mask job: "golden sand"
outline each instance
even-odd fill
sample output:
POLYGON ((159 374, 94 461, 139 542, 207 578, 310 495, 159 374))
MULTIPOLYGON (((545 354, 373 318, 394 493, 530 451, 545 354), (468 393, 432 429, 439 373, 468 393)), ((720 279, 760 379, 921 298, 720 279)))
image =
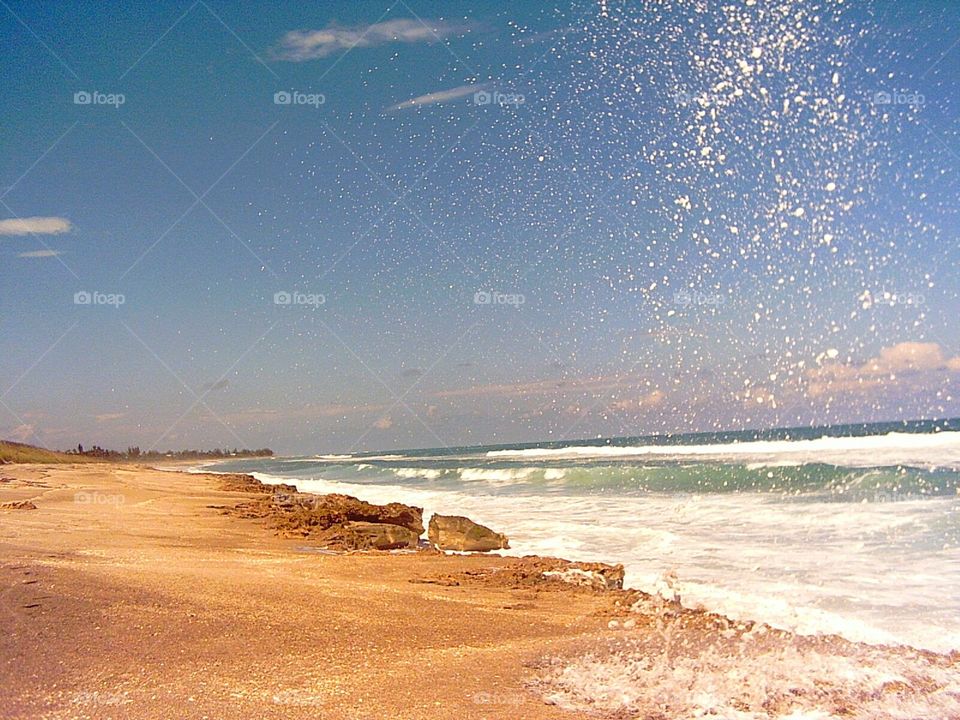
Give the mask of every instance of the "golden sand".
POLYGON ((376 553, 332 555, 308 551, 303 540, 280 539, 258 522, 225 517, 214 507, 244 500, 249 496, 218 491, 213 478, 123 465, 89 464, 0 466, 0 502, 30 500, 38 509, 0 510, 0 715, 15 718, 457 718, 568 718, 574 715, 546 704, 525 686, 533 671, 530 666, 551 649, 606 628, 610 599, 599 593, 440 584, 423 581, 514 561, 495 557, 376 553))

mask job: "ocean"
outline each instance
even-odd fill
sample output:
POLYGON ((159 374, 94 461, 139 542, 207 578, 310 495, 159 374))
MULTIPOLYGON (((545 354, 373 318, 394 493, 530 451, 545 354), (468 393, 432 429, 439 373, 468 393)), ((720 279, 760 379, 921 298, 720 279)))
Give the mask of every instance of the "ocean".
POLYGON ((949 420, 619 438, 544 443, 235 460, 217 464, 214 470, 252 472, 262 481, 294 483, 302 492, 342 492, 376 503, 395 501, 421 506, 429 514, 463 514, 510 536, 512 555, 534 554, 625 564, 626 586, 657 593, 670 573, 685 606, 716 611, 735 619, 748 619, 804 634, 837 634, 851 640, 875 644, 899 644, 942 652, 960 649, 960 420, 949 420))

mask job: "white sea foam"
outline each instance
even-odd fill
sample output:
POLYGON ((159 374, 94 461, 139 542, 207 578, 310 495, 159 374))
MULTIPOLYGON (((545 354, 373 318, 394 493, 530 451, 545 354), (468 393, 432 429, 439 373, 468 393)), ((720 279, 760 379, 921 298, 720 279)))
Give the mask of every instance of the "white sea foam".
POLYGON ((752 493, 576 497, 536 494, 505 497, 489 492, 475 492, 468 483, 459 490, 397 484, 342 483, 318 478, 304 480, 253 473, 264 482, 295 482, 301 490, 321 493, 342 492, 376 503, 398 501, 426 508, 424 513, 463 514, 510 536, 512 555, 538 554, 625 564, 627 586, 654 592, 664 571, 675 570, 684 606, 714 610, 733 618, 765 621, 774 626, 807 634, 837 634, 852 640, 873 643, 902 643, 944 652, 960 648, 960 535, 954 529, 951 543, 944 547, 942 527, 954 527, 960 501, 956 496, 890 503, 784 502, 775 497, 752 493))
POLYGON ((444 474, 444 470, 424 468, 393 468, 392 470, 397 477, 402 478, 422 478, 432 480, 439 478, 444 474))
MULTIPOLYGON (((462 467, 452 470, 418 467, 400 467, 389 469, 399 479, 414 479, 421 478, 429 480, 435 480, 451 473, 455 473, 460 480, 466 482, 485 482, 491 485, 509 485, 516 481, 524 481, 540 475, 547 481, 562 480, 566 475, 566 470, 561 468, 546 468, 534 467, 512 468, 492 468, 462 467)), ((359 469, 373 467, 367 463, 355 466, 359 469)))
POLYGON ((535 460, 617 459, 639 457, 688 458, 728 460, 732 458, 751 464, 792 463, 825 463, 851 467, 893 466, 904 465, 927 468, 960 468, 960 432, 947 431, 936 433, 901 433, 856 437, 824 437, 807 440, 757 441, 702 445, 591 446, 574 446, 559 448, 536 448, 488 451, 487 458, 535 460))
POLYGON ((923 718, 960 718, 960 675, 954 661, 905 651, 819 643, 796 644, 758 633, 763 627, 739 637, 734 631, 727 642, 721 636, 705 644, 701 629, 695 626, 692 632, 669 620, 639 633, 626 632, 613 649, 594 651, 574 659, 558 659, 542 671, 538 687, 545 700, 569 710, 621 717, 718 718, 729 720, 901 720, 923 718))
POLYGON ((497 469, 489 468, 461 468, 457 470, 462 481, 486 481, 492 483, 509 483, 515 480, 523 480, 531 477, 537 472, 537 468, 532 467, 497 469))

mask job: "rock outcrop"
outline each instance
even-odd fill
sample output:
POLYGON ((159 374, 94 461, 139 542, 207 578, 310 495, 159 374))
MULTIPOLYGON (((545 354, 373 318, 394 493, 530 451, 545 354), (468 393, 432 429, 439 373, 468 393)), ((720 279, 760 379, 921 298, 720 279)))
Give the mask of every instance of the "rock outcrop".
POLYGON ((340 550, 364 550, 368 549, 387 550, 418 547, 419 534, 405 527, 393 524, 364 522, 358 521, 330 527, 315 538, 326 548, 340 550))
POLYGON ((36 510, 37 506, 32 502, 28 500, 23 500, 19 501, 13 501, 0 503, 0 510, 36 510))
POLYGON ((613 566, 600 563, 571 563, 562 570, 547 570, 542 573, 545 579, 556 579, 570 584, 602 590, 622 589, 624 577, 624 566, 620 564, 613 566))
POLYGON ((578 592, 613 591, 623 589, 624 565, 609 565, 602 563, 572 562, 564 559, 534 556, 526 556, 522 558, 499 558, 497 563, 484 568, 472 568, 459 573, 432 577, 422 581, 446 585, 483 585, 499 587, 567 590, 578 592))
POLYGON ((381 523, 400 526, 412 531, 418 536, 424 532, 421 508, 395 503, 384 505, 374 505, 351 496, 339 494, 319 495, 299 493, 291 495, 275 495, 273 501, 276 518, 276 528, 295 534, 302 529, 307 534, 351 522, 381 523))
POLYGON ((230 473, 228 474, 208 474, 218 481, 220 490, 232 492, 239 492, 259 494, 284 493, 297 493, 296 487, 288 484, 271 484, 263 483, 250 474, 230 473))
POLYGON ((434 514, 430 519, 428 533, 428 538, 431 544, 441 550, 451 550, 471 552, 481 552, 509 548, 509 542, 507 536, 496 532, 463 516, 447 516, 434 514))
POLYGON ((233 516, 267 520, 280 536, 295 538, 307 538, 318 541, 323 547, 340 550, 373 549, 392 549, 406 547, 416 547, 424 530, 422 509, 398 503, 375 505, 344 494, 317 495, 297 492, 279 493, 242 503, 225 511, 233 516))

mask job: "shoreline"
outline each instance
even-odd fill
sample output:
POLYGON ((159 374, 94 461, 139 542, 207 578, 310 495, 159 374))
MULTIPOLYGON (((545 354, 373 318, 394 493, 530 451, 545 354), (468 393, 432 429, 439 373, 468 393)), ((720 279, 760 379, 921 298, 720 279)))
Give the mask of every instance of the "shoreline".
MULTIPOLYGON (((490 555, 447 555, 434 552, 315 552, 309 540, 280 538, 261 522, 224 515, 216 508, 249 500, 249 493, 220 491, 216 475, 120 464, 7 465, 0 469, 0 502, 30 502, 36 509, 9 509, 0 514, 0 609, 3 625, 0 703, 6 717, 155 717, 173 710, 177 717, 230 717, 567 718, 617 714, 616 684, 640 679, 655 686, 654 678, 641 675, 610 680, 618 659, 637 653, 650 660, 669 655, 711 677, 703 654, 771 667, 771 659, 806 653, 813 657, 857 658, 854 664, 888 662, 917 668, 917 682, 869 687, 884 702, 941 700, 957 676, 960 654, 942 655, 904 648, 866 647, 833 637, 804 638, 753 623, 737 623, 709 613, 677 608, 634 591, 601 591, 543 580, 519 558, 490 555)), ((857 687, 820 688, 807 700, 835 707, 851 700, 857 687)), ((799 699, 770 685, 771 707, 787 710, 799 699)), ((633 697, 628 707, 646 708, 644 698, 633 697)))

